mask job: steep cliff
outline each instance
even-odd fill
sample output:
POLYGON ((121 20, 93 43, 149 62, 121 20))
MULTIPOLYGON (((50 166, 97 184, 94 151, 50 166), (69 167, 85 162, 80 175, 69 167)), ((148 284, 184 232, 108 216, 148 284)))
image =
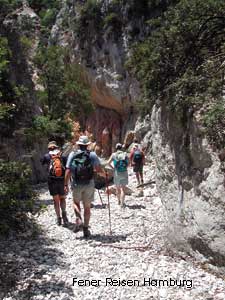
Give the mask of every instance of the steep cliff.
MULTIPOLYGON (((130 54, 129 49, 131 43, 143 39, 147 29, 145 22, 148 11, 144 11, 147 6, 145 2, 138 4, 134 0, 130 3, 121 1, 88 1, 84 3, 81 1, 65 2, 52 29, 50 42, 53 44, 59 44, 70 49, 75 61, 79 61, 83 67, 87 76, 87 79, 91 87, 91 98, 97 109, 94 117, 92 114, 92 120, 96 119, 102 124, 107 124, 109 114, 110 120, 107 129, 112 137, 111 151, 117 142, 124 138, 126 131, 134 127, 137 113, 134 109, 134 105, 140 94, 139 84, 135 78, 130 76, 125 67, 125 63, 130 54), (136 12, 133 6, 136 5, 136 12), (100 111, 105 112, 100 115, 100 111)), ((97 141, 100 141, 103 130, 106 129, 106 125, 97 128, 93 128, 93 132, 97 141)), ((106 148, 103 152, 110 152, 106 148)))
POLYGON ((1 99, 1 103, 13 108, 6 127, 6 122, 3 117, 0 123, 1 129, 0 142, 1 146, 0 151, 0 157, 4 159, 17 160, 19 159, 27 162, 33 169, 33 176, 32 180, 36 182, 47 179, 45 173, 40 165, 39 158, 43 153, 45 140, 30 143, 24 131, 32 125, 32 117, 41 113, 34 91, 34 84, 32 78, 34 74, 32 59, 35 53, 38 44, 39 36, 39 28, 40 26, 39 19, 32 9, 25 5, 6 15, 2 21, 1 31, 1 35, 7 42, 9 53, 9 60, 6 77, 7 86, 3 81, 3 93, 1 99))
POLYGON ((153 154, 156 164, 156 172, 157 184, 166 213, 167 217, 165 221, 169 240, 176 246, 189 251, 196 250, 200 253, 206 256, 209 262, 221 266, 225 267, 225 254, 223 245, 225 241, 224 224, 224 201, 225 197, 224 180, 224 174, 221 169, 221 163, 217 153, 215 153, 204 136, 202 129, 196 120, 194 116, 187 112, 185 123, 181 122, 164 107, 158 108, 155 107, 152 113, 151 123, 152 135, 152 148, 153 154))

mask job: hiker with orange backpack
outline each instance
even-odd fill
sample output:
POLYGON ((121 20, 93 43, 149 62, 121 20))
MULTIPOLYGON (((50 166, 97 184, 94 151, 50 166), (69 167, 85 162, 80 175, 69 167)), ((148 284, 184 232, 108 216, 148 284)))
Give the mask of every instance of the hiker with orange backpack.
POLYGON ((56 221, 57 225, 61 226, 63 220, 64 227, 68 225, 68 222, 66 210, 66 202, 65 198, 64 185, 65 169, 67 158, 63 156, 58 146, 55 141, 51 141, 48 145, 49 152, 41 159, 42 165, 47 165, 48 175, 48 185, 49 191, 51 196, 53 196, 55 212, 57 217, 56 221))

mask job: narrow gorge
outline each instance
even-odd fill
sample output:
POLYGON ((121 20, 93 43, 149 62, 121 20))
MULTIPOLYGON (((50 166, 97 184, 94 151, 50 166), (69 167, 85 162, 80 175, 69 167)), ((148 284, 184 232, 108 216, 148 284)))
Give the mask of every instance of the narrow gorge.
MULTIPOLYGON (((123 233, 119 227, 112 245, 122 245, 125 258, 130 252, 123 249, 134 244, 138 236, 136 231, 139 225, 143 231, 140 238, 140 245, 147 245, 153 237, 160 242, 153 245, 147 258, 147 252, 143 252, 145 259, 139 265, 139 278, 151 273, 149 269, 152 261, 163 254, 162 268, 167 264, 172 254, 172 264, 179 264, 178 272, 184 272, 185 266, 178 262, 179 257, 192 261, 187 268, 201 277, 210 276, 213 291, 208 297, 205 284, 202 292, 199 281, 197 290, 179 295, 179 290, 155 292, 150 297, 146 288, 140 293, 131 289, 111 290, 111 299, 203 299, 222 300, 225 295, 224 275, 225 271, 225 179, 224 175, 225 147, 225 129, 224 62, 225 4, 221 1, 208 1, 99 0, 31 1, 0 1, 0 159, 3 171, 8 169, 7 162, 18 161, 31 167, 31 183, 39 193, 39 197, 48 208, 44 212, 34 216, 38 223, 46 222, 51 211, 45 186, 47 175, 39 160, 47 150, 47 143, 53 139, 65 149, 76 143, 79 135, 86 134, 91 139, 94 151, 103 159, 109 158, 117 143, 122 143, 129 152, 134 139, 139 142, 146 155, 145 175, 146 181, 154 180, 155 184, 146 185, 141 191, 136 189, 134 175, 130 172, 132 194, 128 196, 131 207, 137 205, 137 209, 126 210, 119 225, 129 227, 126 238, 122 237, 123 233), (132 221, 129 225, 124 224, 130 217, 132 221), (192 269, 196 263, 200 269, 192 269)), ((4 296, 3 300, 20 299, 75 299, 74 289, 66 283, 63 294, 52 292, 51 296, 36 297, 33 289, 30 295, 26 291, 25 285, 11 296, 4 296)), ((98 236, 92 245, 87 242, 88 256, 95 269, 94 255, 108 255, 116 265, 114 254, 99 250, 93 255, 92 248, 100 249, 97 244, 111 243, 109 239, 102 240, 98 236)), ((74 241, 70 231, 65 235, 68 252, 63 256, 72 257, 72 248, 69 242, 83 255, 80 244, 86 243, 81 239, 74 241)), ((105 299, 107 290, 97 293, 90 291, 90 298, 83 288, 75 287, 80 299, 105 299)), ((108 272, 93 269, 93 280, 99 271, 103 277, 114 271, 122 276, 117 265, 114 269, 103 263, 108 272)), ((49 234, 53 240, 60 239, 63 245, 63 230, 57 231, 52 227, 49 234)), ((48 267, 56 264, 59 271, 64 268, 63 261, 53 262, 48 252, 48 267)), ((40 263, 43 273, 53 281, 52 275, 46 272, 44 262, 32 257, 36 264, 40 263)), ((121 217, 113 201, 114 224, 121 217)), ((70 260, 70 280, 75 270, 71 264, 76 263, 82 269, 82 263, 70 260)), ((0 192, 6 198, 5 180, 1 179, 0 192)), ((132 264, 129 259, 125 260, 117 253, 129 270, 132 264)), ((104 222, 104 218, 97 210, 93 213, 104 222)), ((101 225, 95 224, 97 231, 97 235, 101 235, 101 225)), ((90 273, 89 267, 81 272, 83 277, 90 273)), ((30 277, 27 263, 25 280, 30 277)), ((4 205, 0 204, 0 213, 4 214, 4 205)), ((28 249, 36 248, 30 240, 28 249)), ((22 251, 22 244, 18 244, 18 251, 22 251)), ((66 282, 66 273, 64 269, 62 275, 66 282)), ((22 260, 30 255, 23 253, 22 260)), ((7 237, 2 244, 8 245, 7 237)), ((4 225, 0 221, 0 232, 4 225)), ((43 230, 48 231, 49 224, 43 230)), ((39 251, 41 256, 44 246, 39 251)), ((32 284, 29 278, 27 285, 32 284)), ((133 271, 138 273, 138 268, 133 271)))

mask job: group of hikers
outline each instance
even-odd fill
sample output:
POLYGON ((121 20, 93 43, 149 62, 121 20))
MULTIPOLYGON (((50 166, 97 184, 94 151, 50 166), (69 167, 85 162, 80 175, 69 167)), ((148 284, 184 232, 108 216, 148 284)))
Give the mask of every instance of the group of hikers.
POLYGON ((76 143, 76 148, 71 151, 68 157, 64 155, 55 141, 48 142, 48 153, 41 159, 42 165, 47 165, 48 175, 48 186, 50 194, 53 198, 55 211, 57 218, 57 225, 62 225, 66 226, 69 224, 66 211, 66 196, 70 187, 72 191, 73 201, 73 206, 76 218, 74 231, 83 230, 83 234, 84 238, 89 238, 91 234, 89 228, 89 224, 91 212, 91 205, 94 198, 95 187, 94 176, 94 172, 107 179, 107 171, 105 171, 105 165, 113 169, 113 181, 116 188, 116 192, 118 203, 121 207, 125 207, 125 191, 128 184, 128 165, 132 166, 135 173, 138 185, 143 184, 143 167, 145 163, 145 156, 136 140, 129 155, 124 149, 122 144, 116 143, 116 150, 104 164, 101 163, 100 159, 94 151, 89 151, 88 147, 91 143, 87 136, 82 135, 76 143), (83 205, 83 221, 81 214, 81 201, 83 205))

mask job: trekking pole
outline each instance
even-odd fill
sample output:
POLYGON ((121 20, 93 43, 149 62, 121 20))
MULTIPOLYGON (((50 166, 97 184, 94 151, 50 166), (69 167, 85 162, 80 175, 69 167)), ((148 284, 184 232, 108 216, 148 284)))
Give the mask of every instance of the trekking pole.
POLYGON ((108 205, 109 219, 109 231, 110 235, 112 235, 111 222, 111 218, 110 203, 109 193, 108 184, 108 175, 106 170, 106 188, 108 201, 108 205))
POLYGON ((105 206, 102 199, 99 189, 98 190, 98 194, 101 201, 101 202, 103 208, 105 206))

